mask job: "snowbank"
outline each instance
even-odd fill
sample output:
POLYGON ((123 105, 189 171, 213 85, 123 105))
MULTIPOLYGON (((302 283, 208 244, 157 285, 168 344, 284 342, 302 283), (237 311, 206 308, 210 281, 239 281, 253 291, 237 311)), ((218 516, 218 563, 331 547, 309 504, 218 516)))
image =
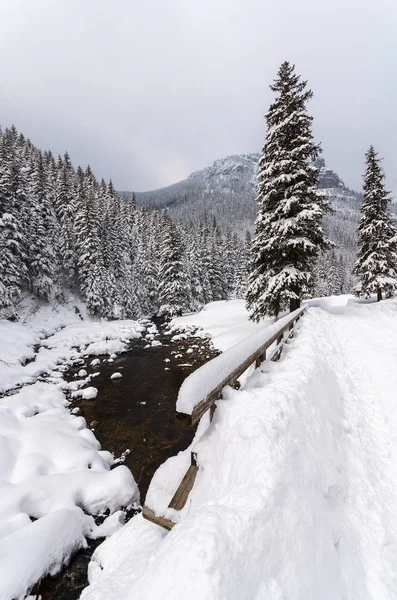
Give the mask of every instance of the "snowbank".
MULTIPOLYGON (((364 305, 348 302, 339 313, 311 307, 300 322, 298 334, 285 349, 281 360, 256 370, 240 390, 227 389, 210 425, 200 423, 201 429, 193 445, 200 467, 194 488, 176 526, 169 534, 138 516, 96 550, 89 571, 90 585, 82 595, 82 600, 181 600, 187 598, 206 600, 262 600, 286 598, 290 600, 359 598, 363 600, 395 597, 397 561, 397 446, 396 442, 397 412, 395 393, 397 386, 397 302, 364 305)), ((189 449, 164 463, 156 473, 148 492, 147 504, 162 513, 189 463, 189 449)))
POLYGON ((60 306, 54 309, 47 305, 36 312, 33 319, 25 324, 0 320, 0 392, 8 390, 20 384, 31 383, 40 375, 54 371, 60 363, 68 365, 79 359, 93 355, 119 353, 126 350, 128 342, 134 338, 140 337, 145 328, 136 321, 127 320, 113 321, 84 321, 72 310, 60 306), (35 347, 38 343, 42 346, 35 355, 35 347), (27 360, 33 361, 25 364, 27 360))
MULTIPOLYGON (((53 311, 46 305, 33 314, 26 315, 31 319, 24 324, 0 321, 0 391, 9 390, 18 384, 29 383, 18 391, 0 399, 0 600, 23 597, 30 586, 47 573, 53 574, 61 569, 75 551, 86 545, 86 539, 113 534, 123 523, 123 513, 119 510, 139 504, 138 488, 130 471, 124 466, 112 467, 117 463, 109 452, 101 450, 100 445, 82 417, 71 414, 64 389, 86 398, 94 398, 98 391, 93 386, 79 389, 90 381, 90 376, 67 383, 61 375, 70 363, 81 362, 88 355, 106 352, 110 354, 124 350, 130 339, 141 335, 144 327, 135 321, 102 322, 82 321, 75 312, 61 306, 53 311), (91 515, 103 514, 108 511, 112 514, 98 527, 91 515), (46 382, 37 380, 37 376, 44 373, 51 375, 46 382), (32 362, 24 364, 28 358, 32 362)), ((85 370, 80 370, 80 376, 88 375, 85 370)))
POLYGON ((43 575, 60 569, 74 551, 85 545, 85 537, 98 537, 97 528, 90 514, 101 514, 108 510, 112 513, 123 507, 131 506, 139 500, 138 488, 130 471, 123 465, 110 470, 115 461, 110 453, 102 451, 94 435, 87 427, 84 418, 72 415, 67 408, 69 403, 57 385, 40 382, 22 388, 18 393, 0 399, 0 599, 18 598, 26 589, 43 575))
POLYGON ((87 533, 84 515, 79 508, 73 510, 59 509, 33 523, 28 527, 21 529, 4 539, 0 539, 0 600, 8 600, 16 598, 24 598, 26 592, 45 572, 55 576, 63 564, 67 563, 73 553, 87 545, 84 533, 87 533))
POLYGON ((289 314, 283 317, 273 324, 266 326, 262 325, 261 330, 237 343, 215 358, 195 371, 188 377, 185 380, 180 388, 177 400, 177 411, 182 413, 191 414, 195 406, 204 399, 217 387, 251 355, 255 353, 258 349, 275 336, 279 330, 300 313, 301 309, 297 309, 294 313, 289 314))
POLYGON ((181 330, 199 329, 196 335, 200 335, 204 337, 210 337, 213 344, 216 349, 223 351, 255 333, 263 330, 264 326, 273 322, 273 319, 265 319, 258 324, 249 320, 244 300, 230 300, 228 301, 220 301, 209 303, 198 313, 194 313, 180 317, 174 318, 171 323, 171 330, 181 330))

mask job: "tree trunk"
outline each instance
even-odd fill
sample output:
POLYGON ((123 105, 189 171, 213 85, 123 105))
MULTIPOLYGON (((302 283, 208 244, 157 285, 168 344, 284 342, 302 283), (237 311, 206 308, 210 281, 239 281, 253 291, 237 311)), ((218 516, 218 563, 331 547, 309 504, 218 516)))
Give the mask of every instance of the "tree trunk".
POLYGON ((377 291, 377 300, 378 302, 382 300, 383 299, 382 295, 382 291, 383 290, 379 289, 377 291))
POLYGON ((298 298, 299 299, 293 298, 291 298, 290 301, 290 312, 292 312, 299 308, 301 304, 301 300, 298 298))

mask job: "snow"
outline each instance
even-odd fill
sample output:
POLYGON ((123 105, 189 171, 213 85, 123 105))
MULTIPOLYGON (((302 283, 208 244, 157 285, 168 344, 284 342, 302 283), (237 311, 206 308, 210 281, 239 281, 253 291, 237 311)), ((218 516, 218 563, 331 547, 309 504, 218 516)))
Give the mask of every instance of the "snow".
POLYGON ((193 313, 185 316, 174 318, 171 323, 171 329, 175 331, 180 329, 185 330, 194 330, 199 328, 199 331, 194 335, 199 335, 203 337, 210 337, 213 345, 218 350, 223 351, 227 349, 253 334, 259 331, 263 330, 264 325, 271 323, 273 319, 264 320, 260 323, 255 323, 249 320, 244 300, 231 300, 227 301, 220 301, 209 303, 198 313, 193 313))
MULTIPOLYGON (((120 530, 96 549, 88 570, 89 580, 93 584, 81 594, 81 600, 120 600, 127 597, 127 592, 142 575, 146 568, 151 556, 155 554, 160 544, 166 537, 165 530, 144 520, 140 514, 132 519, 120 530), (111 544, 106 543, 111 540, 111 544)), ((159 595, 156 600, 160 599, 163 595, 159 595)), ((185 597, 192 597, 190 593, 185 597)))
POLYGON ((302 309, 298 309, 294 312, 283 317, 273 324, 264 327, 262 323, 259 331, 229 348, 224 352, 192 373, 183 383, 179 391, 176 407, 178 412, 191 414, 195 406, 204 399, 216 388, 251 355, 261 348, 264 344, 272 339, 278 332, 283 327, 293 318, 299 315, 302 309))
POLYGON ((147 504, 159 514, 177 517, 178 523, 169 534, 138 515, 95 551, 89 570, 90 586, 83 592, 82 600, 178 600, 184 598, 207 600, 263 600, 287 598, 291 600, 357 598, 367 600, 395 598, 397 563, 397 442, 397 406, 394 395, 397 388, 397 301, 364 304, 345 297, 339 301, 316 301, 318 307, 310 307, 297 326, 297 335, 287 345, 279 362, 264 364, 254 371, 239 390, 226 388, 210 425, 208 415, 203 416, 191 447, 166 461, 156 472, 147 495, 147 504), (196 452, 200 468, 188 502, 178 516, 166 508, 189 463, 191 449, 196 452))
POLYGON ((82 321, 73 310, 68 312, 64 306, 53 309, 49 306, 43 306, 34 316, 33 320, 25 324, 0 320, 0 392, 11 389, 17 385, 33 382, 38 376, 51 371, 61 363, 70 364, 83 357, 94 355, 119 353, 126 350, 130 339, 140 337, 144 327, 137 322, 129 320, 111 321, 82 321), (41 346, 34 361, 24 364, 27 359, 32 359, 35 355, 34 346, 40 342, 41 346))
POLYGON ((94 399, 96 398, 98 393, 98 389, 92 386, 89 386, 89 387, 82 390, 79 390, 75 392, 73 392, 72 396, 73 398, 77 397, 81 397, 84 399, 89 400, 94 399))
POLYGON ((0 540, 0 599, 23 598, 27 589, 33 585, 45 572, 54 575, 59 571, 62 564, 67 563, 71 555, 79 549, 86 547, 87 543, 84 536, 85 529, 84 516, 81 510, 77 509, 60 509, 32 523, 28 527, 21 529, 4 539, 0 540))
MULTIPOLYGON (((123 466, 110 470, 115 461, 110 453, 102 450, 94 435, 87 427, 84 418, 73 415, 68 410, 68 401, 57 385, 41 382, 23 388, 17 393, 0 400, 0 563, 3 567, 2 557, 10 555, 14 558, 29 585, 47 572, 55 572, 74 551, 83 546, 84 537, 98 537, 97 528, 90 514, 102 514, 108 509, 113 512, 137 502, 139 497, 138 488, 129 470, 123 466), (34 546, 34 560, 25 548, 34 546), (32 523, 30 518, 39 519, 32 523)), ((10 570, 8 575, 7 561, 4 573, 0 570, 0 598, 19 597, 21 593, 18 588, 13 587, 17 578, 21 578, 18 570, 10 570), (1 596, 3 585, 7 589, 14 589, 14 595, 1 596)))
POLYGON ((121 378, 122 378, 122 374, 118 372, 116 372, 111 375, 110 379, 115 380, 121 378))
MULTIPOLYGON (((99 343, 109 351, 117 342, 119 350, 126 347, 130 338, 139 337, 143 328, 138 322, 124 321, 106 323, 82 320, 63 306, 51 311, 48 306, 36 311, 31 319, 16 323, 0 321, 0 388, 12 392, 0 399, 0 600, 23 598, 29 587, 47 573, 54 574, 68 561, 73 553, 87 544, 86 539, 110 535, 122 526, 124 515, 121 509, 139 504, 139 491, 130 470, 124 466, 111 467, 118 463, 110 453, 102 449, 83 417, 77 415, 78 409, 69 410, 70 403, 65 394, 66 390, 87 399, 96 397, 98 390, 93 387, 79 388, 89 382, 90 376, 67 383, 62 376, 67 365, 84 362, 81 358, 95 351, 95 344, 99 343), (110 514, 101 525, 96 525, 92 515, 104 514, 107 510, 110 514), (44 381, 36 380, 39 374, 51 375, 44 381), (16 384, 29 383, 18 390, 11 390, 16 384), (24 365, 27 358, 36 360, 24 365), (38 352, 35 344, 41 344, 38 352)), ((88 373, 82 368, 78 375, 83 378, 88 373)))

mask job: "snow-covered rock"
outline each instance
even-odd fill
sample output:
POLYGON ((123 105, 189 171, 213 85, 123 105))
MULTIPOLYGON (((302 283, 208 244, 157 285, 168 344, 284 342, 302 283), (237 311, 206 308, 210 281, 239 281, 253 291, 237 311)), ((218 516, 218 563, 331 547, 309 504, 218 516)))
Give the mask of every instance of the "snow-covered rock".
POLYGON ((96 398, 98 393, 98 389, 92 386, 89 387, 84 389, 77 393, 82 397, 82 398, 88 400, 96 398))

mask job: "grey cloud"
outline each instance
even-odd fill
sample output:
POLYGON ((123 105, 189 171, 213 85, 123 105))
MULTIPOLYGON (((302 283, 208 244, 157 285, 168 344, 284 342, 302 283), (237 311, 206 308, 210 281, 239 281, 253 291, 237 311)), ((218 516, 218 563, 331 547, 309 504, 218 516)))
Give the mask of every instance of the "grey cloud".
POLYGON ((13 123, 38 145, 58 153, 68 150, 75 164, 90 164, 99 177, 112 178, 119 189, 145 190, 170 184, 228 154, 257 151, 262 147, 265 131, 264 114, 271 99, 269 85, 281 61, 287 59, 295 63, 298 71, 308 80, 315 94, 310 108, 315 118, 315 135, 322 143, 326 160, 351 187, 360 188, 365 151, 372 142, 384 157, 389 186, 397 191, 397 170, 394 163, 394 150, 397 144, 395 108, 396 98, 397 3, 393 0, 336 0, 327 3, 311 0, 287 0, 277 3, 266 0, 146 0, 0 0, 2 31, 0 38, 0 122, 5 125, 13 123))

